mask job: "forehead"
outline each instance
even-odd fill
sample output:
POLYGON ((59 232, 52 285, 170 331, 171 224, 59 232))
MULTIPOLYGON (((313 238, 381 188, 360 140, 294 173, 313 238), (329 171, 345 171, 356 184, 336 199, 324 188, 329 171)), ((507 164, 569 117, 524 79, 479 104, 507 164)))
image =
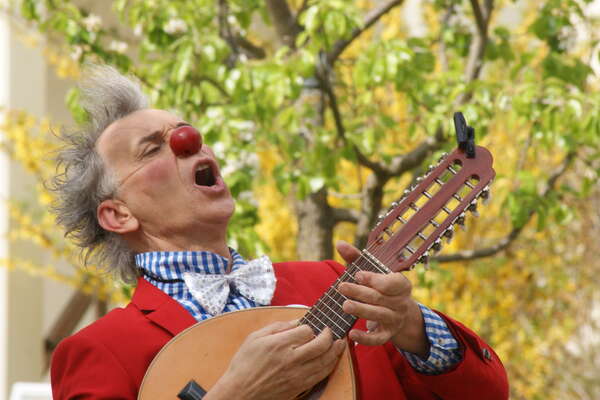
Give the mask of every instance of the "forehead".
POLYGON ((101 135, 98 140, 96 145, 98 151, 102 158, 114 162, 127 156, 131 156, 136 150, 136 146, 141 139, 157 131, 161 131, 170 126, 173 126, 182 121, 179 117, 167 111, 154 109, 146 109, 137 111, 110 124, 101 135))

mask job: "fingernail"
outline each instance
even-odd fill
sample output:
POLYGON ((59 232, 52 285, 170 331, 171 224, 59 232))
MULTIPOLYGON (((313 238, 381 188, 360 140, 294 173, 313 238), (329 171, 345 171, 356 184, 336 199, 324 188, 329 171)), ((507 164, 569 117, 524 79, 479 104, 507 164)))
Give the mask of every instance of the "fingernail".
POLYGON ((350 300, 346 300, 343 304, 342 307, 344 312, 350 313, 352 310, 352 304, 350 300))
POLYGON ((361 272, 357 272, 354 277, 357 282, 359 283, 363 283, 364 279, 364 274, 361 272))

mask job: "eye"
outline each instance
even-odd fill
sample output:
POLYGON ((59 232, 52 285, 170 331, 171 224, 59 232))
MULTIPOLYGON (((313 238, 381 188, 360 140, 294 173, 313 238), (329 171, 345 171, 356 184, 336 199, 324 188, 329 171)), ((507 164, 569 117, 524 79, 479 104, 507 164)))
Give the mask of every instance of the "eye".
POLYGON ((142 157, 147 157, 152 155, 156 153, 161 149, 162 145, 162 143, 160 144, 154 144, 145 149, 144 154, 143 152, 142 157))

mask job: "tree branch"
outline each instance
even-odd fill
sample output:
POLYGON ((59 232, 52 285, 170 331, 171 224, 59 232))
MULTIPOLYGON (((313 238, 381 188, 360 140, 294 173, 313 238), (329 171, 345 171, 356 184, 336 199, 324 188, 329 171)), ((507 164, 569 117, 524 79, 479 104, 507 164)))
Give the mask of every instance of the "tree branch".
MULTIPOLYGON (((328 98, 330 107, 333 115, 338 136, 344 143, 347 143, 347 139, 345 133, 345 129, 335 94, 329 78, 331 73, 331 64, 328 63, 327 55, 325 53, 321 53, 318 61, 316 74, 320 84, 320 88, 324 91, 328 98)), ((370 169, 379 175, 386 175, 386 168, 384 164, 371 160, 361 152, 359 148, 353 144, 352 147, 360 164, 370 169)))
POLYGON ((264 49, 251 42, 247 39, 242 36, 238 33, 235 36, 235 40, 236 44, 240 47, 249 58, 259 59, 263 59, 266 57, 266 53, 264 49))
POLYGON ((447 9, 442 18, 441 23, 440 34, 439 39, 439 54, 441 66, 442 71, 447 72, 449 67, 448 64, 448 60, 446 52, 446 47, 445 42, 443 36, 446 29, 449 23, 451 17, 454 11, 454 4, 450 4, 447 9))
POLYGON ((484 16, 483 15, 479 5, 478 0, 470 0, 471 5, 473 10, 473 14, 474 14, 478 30, 480 35, 483 36, 487 34, 487 22, 488 22, 484 16))
POLYGON ((284 44, 291 48, 295 48, 295 41, 298 34, 302 29, 298 24, 286 0, 266 0, 266 5, 277 33, 284 44))
POLYGON ((232 53, 227 59, 226 64, 231 69, 235 64, 238 58, 240 53, 239 48, 230 27, 228 19, 229 11, 229 6, 226 0, 219 0, 218 7, 219 36, 228 44, 231 49, 232 53))
MULTIPOLYGON (((507 248, 519 236, 523 229, 531 219, 536 212, 531 210, 526 221, 520 227, 514 227, 508 235, 493 245, 485 248, 457 252, 453 254, 431 257, 431 261, 436 261, 441 263, 448 262, 471 260, 482 258, 494 255, 507 248)), ((548 178, 545 189, 541 195, 543 197, 547 196, 550 192, 554 190, 558 179, 564 174, 575 158, 576 152, 571 150, 565 157, 559 168, 548 178)))
POLYGON ((388 169, 385 171, 392 176, 399 176, 412 169, 418 166, 434 151, 439 149, 445 141, 444 133, 441 125, 437 127, 435 136, 426 138, 422 143, 409 153, 393 158, 388 169))
POLYGON ((397 6, 402 4, 404 0, 391 0, 386 3, 370 11, 366 17, 362 27, 355 28, 347 39, 341 39, 336 42, 330 52, 328 53, 327 58, 329 64, 333 65, 337 59, 341 54, 352 42, 373 25, 384 15, 397 6))
POLYGON ((201 76, 194 80, 197 83, 204 81, 208 82, 210 84, 222 94, 225 98, 230 99, 231 99, 231 96, 219 82, 212 78, 207 76, 201 76))
MULTIPOLYGON (((476 20, 477 30, 477 34, 471 43, 467 60, 467 64, 465 70, 465 78, 468 84, 479 77, 483 63, 483 59, 488 38, 488 30, 493 8, 493 0, 484 0, 485 4, 483 9, 480 9, 479 4, 477 0, 471 0, 471 3, 476 20)), ((462 103, 467 102, 464 99, 462 103)))
POLYGON ((334 223, 342 222, 346 222, 357 223, 361 214, 357 210, 344 208, 332 208, 333 214, 334 223))

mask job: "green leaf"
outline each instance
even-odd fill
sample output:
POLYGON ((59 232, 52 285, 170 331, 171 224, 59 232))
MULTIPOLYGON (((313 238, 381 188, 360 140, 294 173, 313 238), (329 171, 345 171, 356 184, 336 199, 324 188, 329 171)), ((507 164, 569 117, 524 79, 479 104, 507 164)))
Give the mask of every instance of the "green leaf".
POLYGON ((26 19, 37 21, 39 20, 39 16, 36 7, 36 3, 32 0, 22 0, 21 7, 21 15, 26 19))

